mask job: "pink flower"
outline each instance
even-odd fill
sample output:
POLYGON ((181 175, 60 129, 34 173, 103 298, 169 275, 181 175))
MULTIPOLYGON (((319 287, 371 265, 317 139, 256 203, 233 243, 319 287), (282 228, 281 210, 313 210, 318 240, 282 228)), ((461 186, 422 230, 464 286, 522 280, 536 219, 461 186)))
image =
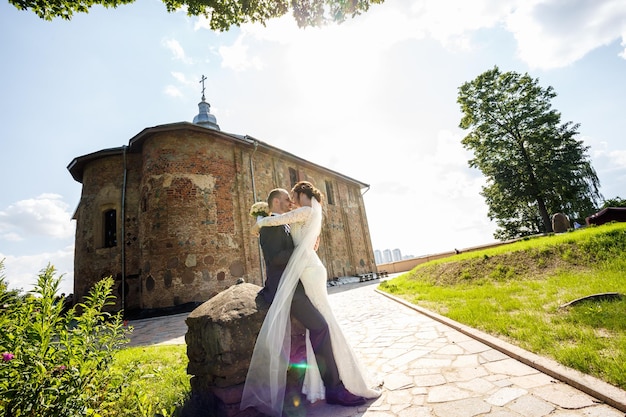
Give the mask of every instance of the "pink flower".
POLYGON ((54 370, 53 373, 61 373, 63 372, 68 368, 64 365, 59 365, 61 366, 57 366, 54 370))
POLYGON ((2 355, 2 359, 4 362, 8 362, 12 360, 15 356, 13 353, 8 352, 4 352, 2 355))

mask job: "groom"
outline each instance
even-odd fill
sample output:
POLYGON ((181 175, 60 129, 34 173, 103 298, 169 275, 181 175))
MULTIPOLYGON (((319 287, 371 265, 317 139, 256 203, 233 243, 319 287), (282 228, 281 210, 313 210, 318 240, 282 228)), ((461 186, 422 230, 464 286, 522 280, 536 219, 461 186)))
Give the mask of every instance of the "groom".
MULTIPOLYGON (((347 391, 340 379, 332 350, 329 328, 324 318, 311 302, 307 296, 300 280, 294 294, 291 309, 291 316, 297 319, 309 332, 310 339, 316 358, 322 379, 326 388, 326 403, 347 406, 355 406, 364 404, 366 400, 347 391)), ((261 293, 266 301, 271 304, 275 295, 284 270, 294 249, 294 245, 288 227, 282 225, 270 227, 261 227, 260 232, 260 241, 266 265, 266 281, 261 293)), ((290 198, 288 191, 278 188, 269 193, 267 201, 271 214, 282 214, 291 210, 293 203, 290 198)))

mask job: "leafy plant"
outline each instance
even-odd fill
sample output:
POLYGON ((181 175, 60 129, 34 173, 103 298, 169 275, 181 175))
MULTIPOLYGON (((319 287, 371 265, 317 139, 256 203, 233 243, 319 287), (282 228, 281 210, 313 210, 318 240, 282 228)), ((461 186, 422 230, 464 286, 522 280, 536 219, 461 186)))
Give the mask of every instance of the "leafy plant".
POLYGON ((111 294, 113 280, 109 277, 98 282, 82 303, 64 312, 63 300, 57 296, 61 277, 55 277, 55 268, 49 265, 40 274, 34 290, 24 297, 6 297, 6 287, 0 286, 5 303, 0 318, 0 352, 4 352, 0 364, 0 416, 90 416, 99 417, 112 415, 111 406, 119 396, 126 377, 124 373, 113 371, 111 367, 115 351, 126 342, 126 331, 120 314, 110 314, 104 311, 114 298, 111 294))

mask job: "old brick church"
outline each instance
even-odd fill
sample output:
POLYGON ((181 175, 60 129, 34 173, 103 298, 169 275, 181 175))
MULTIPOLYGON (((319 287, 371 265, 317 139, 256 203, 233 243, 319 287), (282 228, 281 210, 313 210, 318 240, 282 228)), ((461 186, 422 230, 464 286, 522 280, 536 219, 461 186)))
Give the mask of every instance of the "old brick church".
POLYGON ((309 180, 325 193, 326 203, 319 254, 327 269, 329 279, 376 270, 362 193, 368 185, 279 149, 253 137, 222 132, 203 95, 198 114, 193 121, 167 124, 146 128, 130 139, 128 145, 99 151, 75 158, 67 167, 72 177, 82 185, 81 197, 74 216, 76 223, 74 274, 74 299, 81 302, 95 282, 107 276, 115 278, 116 309, 131 311, 167 308, 194 302, 203 302, 242 279, 262 286, 262 260, 258 240, 248 232, 255 219, 248 214, 253 202, 264 200, 271 189, 278 186, 289 189, 299 180, 309 180))

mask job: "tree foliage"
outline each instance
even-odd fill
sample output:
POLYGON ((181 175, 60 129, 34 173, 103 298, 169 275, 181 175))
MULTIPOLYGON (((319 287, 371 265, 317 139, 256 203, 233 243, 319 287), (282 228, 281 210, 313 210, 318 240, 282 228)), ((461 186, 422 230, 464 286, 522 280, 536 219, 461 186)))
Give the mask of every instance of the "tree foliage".
POLYGON ((485 175, 487 182, 481 192, 489 208, 488 215, 499 227, 494 236, 501 240, 552 231, 551 216, 557 213, 564 213, 572 220, 582 221, 585 217, 595 211, 601 198, 599 191, 599 180, 587 154, 588 149, 577 137, 579 125, 571 122, 561 123, 561 116, 559 112, 551 108, 551 101, 556 95, 552 87, 542 88, 536 79, 513 72, 501 72, 497 66, 459 87, 458 101, 463 114, 459 127, 470 131, 462 141, 464 148, 472 151, 474 156, 469 162, 470 167, 477 168, 485 175))
POLYGON ((618 196, 612 199, 606 199, 603 204, 601 208, 616 207, 626 207, 626 199, 622 199, 618 196))
MULTIPOLYGON (((244 23, 260 23, 265 24, 269 19, 282 16, 291 10, 295 19, 300 27, 313 26, 318 26, 330 21, 343 22, 349 17, 353 17, 367 11, 371 5, 383 3, 383 0, 232 0, 162 0, 169 13, 181 9, 186 9, 188 16, 204 16, 209 19, 211 29, 219 31, 226 31, 233 25, 239 26, 244 23)), ((116 7, 120 5, 132 3, 136 0, 8 0, 17 8, 23 10, 30 10, 42 19, 51 20, 55 18, 71 19, 75 13, 87 13, 92 6, 99 5, 106 7, 116 7)))

